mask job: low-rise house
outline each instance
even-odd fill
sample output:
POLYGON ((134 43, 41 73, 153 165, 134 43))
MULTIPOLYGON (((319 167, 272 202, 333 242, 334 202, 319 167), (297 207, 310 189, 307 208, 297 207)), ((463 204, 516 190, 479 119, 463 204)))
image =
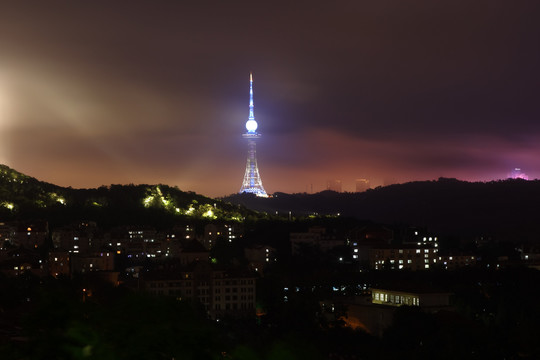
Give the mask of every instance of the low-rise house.
POLYGON ((35 221, 31 222, 23 222, 18 224, 14 233, 11 241, 14 246, 20 246, 24 247, 28 249, 36 249, 41 246, 45 244, 45 243, 49 234, 48 222, 44 221, 35 221))
POLYGON ((18 276, 28 272, 36 276, 42 277, 47 275, 47 271, 44 260, 38 251, 20 246, 20 247, 8 250, 5 257, 0 263, 0 269, 6 276, 18 276))

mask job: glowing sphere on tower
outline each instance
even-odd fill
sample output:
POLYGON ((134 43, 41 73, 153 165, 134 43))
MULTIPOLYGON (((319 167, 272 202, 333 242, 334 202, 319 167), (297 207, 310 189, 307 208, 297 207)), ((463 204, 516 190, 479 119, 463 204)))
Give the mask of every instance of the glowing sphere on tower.
POLYGON ((250 132, 255 132, 258 126, 257 122, 255 120, 251 119, 247 121, 245 126, 249 133, 250 132))

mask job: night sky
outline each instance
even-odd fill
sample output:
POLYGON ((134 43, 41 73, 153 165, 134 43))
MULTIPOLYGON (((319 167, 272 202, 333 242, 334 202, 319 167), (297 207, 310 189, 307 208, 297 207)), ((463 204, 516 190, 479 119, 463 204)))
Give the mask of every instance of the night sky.
POLYGON ((211 196, 223 196, 239 191, 245 169, 247 142, 241 137, 248 114, 250 71, 254 72, 255 115, 262 137, 257 144, 259 167, 265 189, 269 192, 322 191, 328 179, 341 179, 344 190, 353 191, 355 178, 368 178, 373 186, 415 180, 428 180, 443 177, 485 181, 504 178, 517 166, 532 178, 540 177, 540 1, 427 0, 329 1, 125 1, 14 1, 0 5, 0 162, 41 180, 75 188, 128 183, 162 183, 211 196))

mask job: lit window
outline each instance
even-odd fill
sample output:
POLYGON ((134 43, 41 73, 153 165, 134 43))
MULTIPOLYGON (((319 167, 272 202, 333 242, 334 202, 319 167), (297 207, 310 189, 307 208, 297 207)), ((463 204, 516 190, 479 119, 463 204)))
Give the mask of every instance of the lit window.
POLYGON ((425 264, 425 269, 429 269, 429 264, 425 264))
POLYGON ((422 252, 421 251, 420 249, 416 249, 416 253, 418 254, 422 252))

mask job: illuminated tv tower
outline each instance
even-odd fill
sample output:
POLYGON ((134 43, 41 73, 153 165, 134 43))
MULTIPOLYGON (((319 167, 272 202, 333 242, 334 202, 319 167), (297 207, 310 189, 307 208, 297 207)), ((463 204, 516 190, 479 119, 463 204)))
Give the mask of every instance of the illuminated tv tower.
POLYGON ((258 125, 254 117, 253 92, 253 84, 252 75, 250 72, 250 91, 249 114, 249 118, 245 125, 247 132, 241 135, 248 140, 248 152, 246 168, 242 186, 239 193, 252 193, 262 197, 269 197, 263 187, 257 164, 256 155, 256 140, 261 137, 261 134, 256 132, 258 125))

